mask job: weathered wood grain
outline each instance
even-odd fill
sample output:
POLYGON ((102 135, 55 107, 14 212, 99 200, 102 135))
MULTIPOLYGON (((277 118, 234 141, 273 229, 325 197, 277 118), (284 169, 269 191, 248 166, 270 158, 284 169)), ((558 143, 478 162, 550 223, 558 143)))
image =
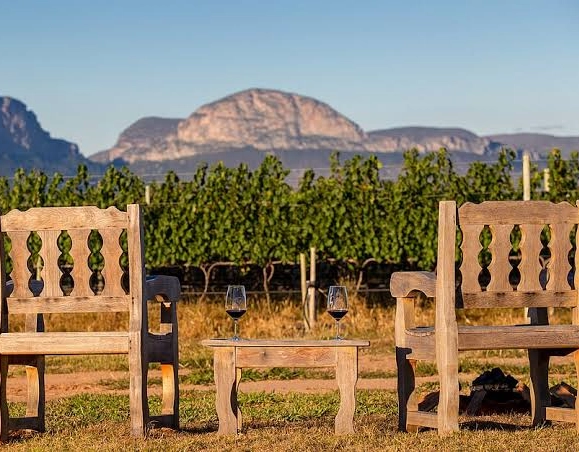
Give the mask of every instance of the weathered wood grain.
POLYGON ((540 262, 540 253, 543 247, 540 238, 543 225, 531 224, 520 224, 521 236, 520 248, 521 252, 521 260, 518 266, 520 274, 520 281, 517 287, 518 292, 534 292, 541 291, 542 287, 540 283, 540 273, 542 269, 540 262))
POLYGON ((513 227, 512 225, 499 225, 491 224, 490 228, 492 235, 492 240, 488 247, 492 255, 492 260, 488 267, 491 277, 490 281, 487 287, 487 292, 503 292, 512 291, 513 289, 509 281, 509 275, 513 268, 509 262, 509 254, 512 248, 510 237, 513 227))
POLYGON ((3 357, 11 354, 22 355, 48 355, 105 354, 128 353, 128 337, 126 333, 121 332, 44 332, 42 333, 4 333, 0 335, 0 351, 3 357))
POLYGON ((567 279, 571 268, 569 261, 569 253, 572 249, 572 245, 570 239, 570 235, 571 229, 576 225, 565 223, 550 223, 551 234, 551 238, 548 246, 551 251, 551 257, 547 265, 549 277, 546 289, 554 291, 563 291, 571 289, 567 279))
POLYGON ((502 308, 533 307, 571 307, 575 305, 576 301, 576 293, 573 291, 558 292, 545 290, 541 290, 536 292, 511 291, 507 292, 484 292, 476 294, 462 294, 464 308, 502 308))
POLYGON ((143 232, 141 220, 141 208, 137 205, 128 205, 127 209, 128 219, 127 238, 131 300, 131 305, 129 317, 129 366, 131 370, 129 393, 129 399, 131 418, 131 431, 134 436, 145 436, 149 415, 147 399, 148 350, 147 349, 148 343, 145 339, 148 335, 148 313, 146 308, 144 296, 145 284, 144 263, 143 232))
MULTIPOLYGON (((458 326, 458 340, 457 349, 461 351, 474 350, 519 349, 544 349, 565 348, 570 349, 579 348, 579 325, 567 325, 526 325, 506 326, 502 325, 458 326)), ((405 341, 408 347, 413 353, 418 353, 423 349, 430 349, 434 347, 437 333, 433 327, 407 330, 405 341)))
POLYGON ((438 417, 436 413, 425 412, 417 411, 412 412, 408 412, 408 421, 407 421, 409 425, 413 425, 422 426, 430 428, 438 428, 438 417))
POLYGON ((233 347, 222 347, 214 349, 214 378, 216 386, 216 406, 219 422, 218 434, 235 434, 238 432, 237 419, 237 402, 232 401, 236 383, 236 374, 235 351, 233 347))
POLYGON ((89 260, 90 250, 88 246, 88 240, 91 230, 89 229, 76 229, 67 231, 71 239, 71 248, 69 252, 73 260, 73 267, 71 271, 71 276, 73 279, 74 286, 71 292, 70 296, 93 296, 94 293, 90 287, 90 279, 92 275, 92 271, 89 267, 89 260))
POLYGON ((461 225, 465 224, 496 225, 533 224, 543 225, 551 223, 555 217, 561 223, 577 224, 578 220, 577 212, 577 208, 566 202, 555 204, 548 201, 486 201, 479 204, 470 203, 466 203, 461 206, 459 212, 459 216, 461 225))
POLYGON ((110 296, 117 296, 126 294, 121 284, 121 279, 123 275, 123 271, 120 262, 120 258, 123 252, 119 242, 119 238, 124 229, 118 228, 107 228, 100 231, 101 236, 103 240, 103 245, 100 251, 104 259, 104 266, 102 270, 102 274, 104 279, 104 287, 101 295, 110 296))
POLYGON ((336 355, 335 350, 329 347, 265 347, 236 347, 236 365, 241 368, 280 367, 332 367, 336 365, 336 355))
POLYGON ((553 421, 572 422, 576 422, 576 414, 574 409, 558 407, 546 407, 546 418, 553 421))
MULTIPOLYGON (((486 202, 479 205, 467 203, 460 208, 456 223, 454 203, 442 201, 440 205, 438 255, 436 286, 436 310, 435 327, 421 328, 414 326, 413 299, 397 298, 396 335, 400 411, 399 429, 415 430, 419 426, 438 428, 441 435, 458 429, 458 387, 457 354, 461 350, 528 349, 531 370, 533 424, 538 425, 549 419, 575 422, 579 427, 579 403, 575 410, 550 407, 550 397, 548 389, 548 365, 550 357, 574 353, 579 377, 579 272, 575 271, 573 289, 567 281, 572 269, 567 260, 571 249, 570 234, 579 222, 579 209, 566 203, 554 204, 547 202, 486 202), (463 251, 461 299, 464 308, 528 307, 532 325, 503 325, 457 326, 454 307, 454 289, 456 282, 454 271, 454 231, 458 224, 463 233, 463 251), (436 358, 441 391, 437 414, 421 412, 411 407, 410 400, 414 391, 413 360, 436 358), (484 292, 478 286, 480 242, 480 230, 488 225, 494 237, 489 248, 493 258, 490 268, 491 281, 484 292), (521 229, 521 260, 518 267, 521 278, 515 289, 508 279, 513 267, 509 263, 510 233, 515 225, 521 229), (551 228, 549 276, 545 291, 541 285, 542 271, 540 256, 543 246, 539 237, 546 224, 551 228), (573 325, 548 325, 548 307, 573 307, 573 325)), ((579 251, 575 256, 575 268, 579 268, 579 251)))
POLYGON ((432 272, 414 271, 412 272, 396 272, 391 275, 390 284, 390 290, 392 297, 398 298, 411 296, 415 292, 421 292, 427 297, 434 297, 436 288, 435 286, 436 280, 436 275, 432 272))
POLYGON ((460 270, 462 278, 461 285, 461 289, 463 293, 477 293, 481 292, 481 288, 478 279, 480 273, 482 268, 479 262, 479 255, 483 247, 480 241, 480 235, 484 225, 461 225, 462 237, 461 249, 462 251, 462 260, 460 270))
POLYGON ((455 252, 456 230, 456 204, 452 201, 441 201, 439 209, 438 253, 436 295, 435 322, 436 334, 435 338, 436 348, 436 360, 440 378, 440 392, 437 421, 439 435, 445 435, 458 430, 459 389, 458 384, 458 332, 455 311, 455 252))
MULTIPOLYGON (((0 438, 6 438, 9 427, 24 427, 44 431, 44 355, 113 354, 129 354, 131 432, 135 436, 144 436, 147 428, 155 424, 178 428, 178 336, 176 302, 181 294, 178 279, 170 277, 153 278, 150 284, 145 284, 143 237, 143 229, 140 206, 128 205, 126 214, 114 208, 103 210, 93 207, 55 208, 34 208, 25 212, 13 211, 0 218, 0 234, 7 231, 12 243, 11 257, 14 263, 10 284, 5 283, 4 273, 0 272, 0 289, 6 302, 1 305, 0 364, 2 372, 0 380, 0 438), (126 331, 112 332, 108 331, 44 332, 42 313, 118 312, 129 311, 129 326, 126 331), (9 419, 5 387, 8 364, 27 365, 28 397, 26 417, 9 419), (102 252, 105 262, 103 272, 105 287, 102 295, 96 296, 90 287, 91 270, 88 266, 89 255, 88 240, 90 232, 98 228, 104 241, 102 252), (162 415, 151 419, 149 413, 147 390, 148 363, 152 361, 161 363, 163 388, 162 415), (57 242, 62 231, 67 231, 73 241, 70 253, 74 263, 71 273, 74 285, 71 295, 65 296, 60 286, 61 272, 57 262, 61 254, 57 242), (42 281, 32 281, 27 265, 30 254, 26 244, 31 231, 37 231, 42 242, 40 256, 43 260, 42 281), (123 228, 127 230, 130 284, 130 293, 126 294, 121 285, 122 272, 119 261, 122 253, 119 241, 123 228), (161 317, 161 334, 149 333, 146 298, 150 297, 160 301, 161 317), (26 314, 26 332, 9 332, 9 314, 26 314)), ((3 244, 0 240, 0 258, 2 262, 3 244)))
POLYGON ((64 296, 20 298, 11 297, 7 298, 8 312, 12 314, 39 313, 71 313, 94 312, 125 312, 129 310, 130 306, 130 297, 125 295, 120 297, 107 297, 103 296, 83 297, 64 296))
POLYGON ((353 419, 356 404, 355 393, 356 385, 358 377, 358 360, 357 353, 358 351, 356 347, 350 347, 346 348, 338 348, 335 350, 336 358, 336 379, 340 394, 340 403, 339 410, 335 419, 335 434, 348 434, 354 432, 353 419))
POLYGON ((58 248, 57 241, 61 231, 57 230, 44 230, 38 232, 42 245, 39 254, 42 258, 43 262, 42 277, 43 283, 43 288, 40 297, 55 297, 62 296, 63 292, 60 286, 60 279, 62 275, 58 265, 58 260, 61 252, 58 248))
POLYGON ((241 341, 237 341, 230 338, 225 338, 221 339, 212 339, 202 340, 201 345, 209 347, 227 347, 234 346, 246 348, 251 347, 295 347, 299 348, 304 347, 350 347, 354 346, 359 347, 368 347, 371 343, 367 340, 354 340, 350 339, 332 340, 280 340, 244 339, 241 341))
POLYGON ((237 433, 242 428, 242 415, 237 400, 237 391, 243 368, 277 367, 335 367, 336 377, 341 396, 340 408, 335 420, 335 430, 337 434, 353 432, 353 416, 355 408, 355 388, 357 379, 358 347, 365 347, 369 345, 369 341, 351 340, 303 341, 295 340, 246 340, 213 339, 202 341, 202 345, 212 348, 214 355, 214 371, 217 395, 216 400, 216 408, 219 420, 219 434, 237 433))
POLYGON ((27 246, 27 242, 30 232, 21 231, 19 232, 13 232, 8 235, 11 241, 11 249, 10 256, 12 260, 12 269, 11 276, 13 284, 13 288, 12 295, 15 297, 30 297, 33 295, 29 287, 29 281, 32 275, 28 269, 27 262, 30 256, 30 252, 27 246))
POLYGON ((102 209, 92 206, 84 206, 82 207, 50 207, 32 208, 25 211, 13 210, 4 215, 0 219, 0 226, 3 232, 20 231, 38 231, 59 229, 59 230, 86 229, 87 225, 93 229, 116 228, 127 228, 127 213, 121 211, 114 207, 110 207, 106 209, 102 209))

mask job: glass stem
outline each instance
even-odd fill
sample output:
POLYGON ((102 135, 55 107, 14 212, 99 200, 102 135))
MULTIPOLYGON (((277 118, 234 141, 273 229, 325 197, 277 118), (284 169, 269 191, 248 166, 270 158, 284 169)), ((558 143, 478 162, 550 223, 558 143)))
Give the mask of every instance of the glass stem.
POLYGON ((336 320, 336 339, 340 339, 340 327, 339 320, 336 320))
POLYGON ((239 339, 238 332, 238 319, 234 319, 234 339, 239 339))

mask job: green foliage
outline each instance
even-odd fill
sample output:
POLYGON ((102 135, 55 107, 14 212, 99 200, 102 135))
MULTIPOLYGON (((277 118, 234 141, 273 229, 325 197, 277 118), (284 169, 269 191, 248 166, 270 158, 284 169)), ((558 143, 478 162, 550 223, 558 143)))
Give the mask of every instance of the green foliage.
POLYGON ((579 198, 578 182, 579 178, 579 153, 573 152, 567 161, 562 158, 560 150, 554 148, 548 156, 547 165, 549 172, 549 192, 543 192, 544 198, 554 202, 568 201, 574 204, 579 198))
MULTIPOLYGON (((514 152, 505 149, 494 164, 473 162, 464 175, 456 172, 446 150, 423 154, 416 150, 407 151, 397 181, 385 180, 380 177, 381 162, 374 156, 367 158, 355 157, 342 163, 339 154, 332 155, 330 173, 317 178, 313 170, 306 170, 296 188, 285 183, 289 172, 275 156, 267 156, 259 167, 252 172, 245 163, 236 168, 228 168, 220 163, 211 167, 200 165, 191 180, 183 181, 173 172, 167 173, 164 181, 150 185, 151 203, 144 206, 146 254, 147 265, 153 267, 176 265, 205 265, 216 262, 231 262, 242 265, 252 263, 263 267, 274 261, 297 262, 299 254, 314 245, 323 259, 332 258, 359 266, 368 259, 397 264, 404 268, 433 269, 436 261, 438 201, 453 199, 459 203, 492 200, 521 199, 521 186, 512 179, 514 152)), ((2 212, 39 206, 95 205, 101 207, 115 206, 123 210, 128 203, 144 203, 145 182, 126 168, 109 168, 98 182, 91 182, 86 166, 80 166, 76 176, 65 180, 59 173, 48 178, 43 172, 18 170, 12 180, 0 177, 0 208, 2 212)), ((542 177, 536 166, 532 166, 532 181, 534 196, 555 201, 578 199, 579 157, 575 152, 569 160, 563 160, 559 151, 555 150, 549 155, 550 192, 539 193, 542 177)), ((93 268, 101 267, 100 238, 96 235, 90 239, 94 250, 91 260, 93 268)), ((66 260, 70 240, 64 235, 60 246, 66 260)), ((32 251, 39 246, 33 239, 30 244, 32 251)))

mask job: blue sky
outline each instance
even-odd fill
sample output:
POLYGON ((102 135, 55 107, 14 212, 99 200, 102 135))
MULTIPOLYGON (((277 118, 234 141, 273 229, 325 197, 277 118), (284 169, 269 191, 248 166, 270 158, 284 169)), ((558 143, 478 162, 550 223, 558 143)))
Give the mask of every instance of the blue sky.
POLYGON ((0 94, 18 98, 37 114, 42 126, 53 135, 78 143, 85 156, 110 147, 123 129, 142 116, 185 117, 202 105, 241 90, 254 87, 278 89, 310 96, 325 102, 367 130, 412 125, 465 127, 479 134, 530 131, 579 136, 579 3, 575 0, 350 1, 334 0, 223 1, 177 0, 156 1, 110 0, 0 0, 0 94))

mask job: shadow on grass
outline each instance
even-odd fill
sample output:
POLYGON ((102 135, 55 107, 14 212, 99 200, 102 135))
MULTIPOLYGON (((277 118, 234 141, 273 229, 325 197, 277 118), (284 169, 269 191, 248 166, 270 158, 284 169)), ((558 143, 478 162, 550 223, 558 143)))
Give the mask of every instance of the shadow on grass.
POLYGON ((42 436, 48 434, 45 432, 41 432, 30 430, 19 429, 17 430, 13 430, 9 433, 7 441, 3 443, 1 443, 3 446, 11 444, 15 444, 14 445, 28 441, 36 437, 42 436))
POLYGON ((494 430, 514 432, 515 431, 521 431, 530 430, 534 429, 529 425, 520 425, 502 422, 493 421, 487 420, 471 420, 473 421, 462 422, 460 425, 461 430, 476 431, 490 431, 494 430))
POLYGON ((218 425, 213 423, 209 424, 205 424, 200 426, 199 425, 193 426, 180 427, 178 432, 190 434, 203 434, 214 433, 218 431, 218 425))

